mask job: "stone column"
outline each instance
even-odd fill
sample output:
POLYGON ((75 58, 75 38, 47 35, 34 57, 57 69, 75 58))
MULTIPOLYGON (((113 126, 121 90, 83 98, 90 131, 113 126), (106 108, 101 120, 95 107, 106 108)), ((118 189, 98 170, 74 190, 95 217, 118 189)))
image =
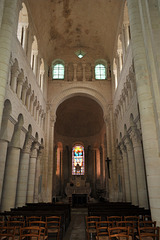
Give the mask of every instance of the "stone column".
POLYGON ((111 133, 111 150, 112 154, 111 158, 112 162, 111 160, 112 172, 112 182, 113 186, 112 191, 112 195, 113 201, 117 201, 118 199, 118 184, 116 163, 116 150, 115 146, 116 146, 115 142, 115 138, 114 123, 113 116, 112 105, 110 105, 109 108, 110 119, 111 133))
POLYGON ((0 147, 1 151, 0 158, 0 204, 1 202, 1 197, 3 184, 4 174, 5 169, 6 157, 7 153, 8 141, 6 140, 0 139, 0 147))
POLYGON ((65 81, 68 81, 68 64, 65 64, 65 81))
POLYGON ((41 161, 43 153, 43 151, 44 147, 42 146, 40 146, 39 149, 37 159, 36 169, 35 180, 35 184, 34 199, 34 203, 38 203, 39 201, 40 196, 38 195, 40 194, 39 189, 40 191, 39 187, 40 189, 39 183, 40 183, 39 179, 40 181, 41 171, 41 161))
POLYGON ((22 90, 23 80, 19 80, 18 82, 17 91, 17 95, 20 100, 21 98, 22 90))
POLYGON ((53 177, 53 157, 54 153, 53 155, 54 141, 54 127, 56 120, 56 116, 52 116, 50 120, 50 124, 49 141, 49 152, 48 169, 48 179, 47 177, 48 181, 47 186, 48 197, 48 201, 52 201, 52 193, 53 177))
POLYGON ((139 204, 138 201, 137 184, 136 175, 135 162, 133 148, 132 144, 130 140, 129 136, 126 135, 124 141, 127 151, 128 158, 129 172, 130 181, 131 195, 131 200, 133 205, 137 205, 139 204))
POLYGON ((16 193, 17 186, 18 172, 19 165, 20 149, 21 143, 20 141, 21 131, 23 123, 23 119, 21 115, 19 115, 18 120, 14 128, 14 132, 10 143, 8 149, 5 168, 5 173, 3 185, 3 191, 1 203, 1 211, 5 211, 15 207, 16 193))
MULTIPOLYGON (((146 60, 152 60, 152 54, 148 54, 146 59, 146 53, 149 53, 150 50, 148 45, 149 44, 145 45, 146 41, 148 35, 144 33, 145 26, 148 29, 148 25, 142 23, 141 20, 147 20, 142 15, 143 6, 140 10, 138 5, 141 4, 141 1, 135 0, 127 0, 128 6, 130 25, 132 44, 132 50, 136 77, 137 93, 139 105, 141 120, 142 134, 144 150, 146 170, 148 186, 150 206, 152 216, 152 220, 157 221, 157 225, 160 225, 160 210, 159 206, 160 196, 160 173, 160 158, 159 154, 160 150, 159 142, 159 134, 160 132, 157 120, 157 115, 158 113, 155 107, 155 96, 152 91, 153 90, 151 87, 153 83, 153 79, 151 79, 151 75, 149 73, 152 68, 148 64, 146 60), (145 41, 143 40, 145 36, 145 41)), ((159 110, 159 99, 157 106, 159 110)), ((159 96, 159 91, 156 91, 158 94, 159 96)))
POLYGON ((0 3, 0 28, 1 26, 2 20, 4 8, 4 4, 5 0, 1 0, 0 3))
MULTIPOLYGON (((111 136, 110 125, 109 120, 106 115, 105 117, 104 115, 104 119, 106 126, 106 134, 107 150, 107 156, 109 159, 110 161, 111 159, 111 136)), ((112 188, 111 182, 112 183, 110 178, 112 177, 111 168, 111 163, 109 163, 109 167, 110 175, 109 177, 107 173, 106 180, 106 184, 107 182, 106 187, 107 189, 106 194, 107 194, 106 198, 109 200, 111 200, 110 192, 110 188, 111 190, 112 188)), ((108 173, 108 168, 107 171, 108 173)))
POLYGON ((23 149, 20 157, 19 172, 18 180, 17 185, 17 190, 16 203, 16 207, 21 207, 25 205, 26 204, 27 188, 28 181, 29 165, 29 160, 31 151, 31 147, 32 141, 30 137, 31 137, 30 133, 28 132, 26 136, 26 137, 23 149))
POLYGON ((74 70, 74 72, 73 81, 77 81, 77 64, 73 64, 74 70))
POLYGON ((91 65, 92 78, 92 81, 95 81, 95 65, 91 65))
POLYGON ((26 96, 28 88, 29 87, 25 84, 24 83, 22 90, 22 101, 25 106, 26 100, 26 96))
POLYGON ((83 81, 86 81, 85 70, 86 64, 84 63, 82 64, 83 74, 83 81))
POLYGON ((120 148, 122 153, 123 159, 124 175, 125 188, 126 202, 131 202, 131 196, 130 185, 129 172, 128 159, 127 155, 127 151, 123 143, 121 141, 120 148))
POLYGON ((123 171, 123 166, 122 155, 119 147, 117 145, 117 167, 118 183, 118 201, 121 202, 124 200, 124 190, 123 186, 124 180, 123 174, 124 176, 123 171))
POLYGON ((1 3, 1 4, 3 11, 3 16, 1 15, 2 16, 0 34, 0 63, 1 61, 0 68, 0 125, 1 127, 2 116, 4 100, 6 92, 6 88, 8 75, 10 58, 11 51, 11 47, 13 32, 15 22, 16 18, 15 16, 16 12, 17 4, 17 0, 13 1, 14 0, 6 0, 5 2, 2 0, 1 3))
POLYGON ((142 148, 141 139, 139 131, 135 128, 137 127, 131 127, 130 137, 132 141, 133 145, 134 154, 135 158, 136 176, 137 177, 138 193, 139 207, 143 207, 147 209, 148 209, 148 201, 147 190, 146 179, 145 175, 144 162, 142 148))
POLYGON ((33 203, 34 197, 35 182, 36 166, 37 156, 38 144, 37 142, 33 142, 32 145, 31 149, 31 153, 29 163, 29 168, 28 181, 27 198, 27 203, 33 203))

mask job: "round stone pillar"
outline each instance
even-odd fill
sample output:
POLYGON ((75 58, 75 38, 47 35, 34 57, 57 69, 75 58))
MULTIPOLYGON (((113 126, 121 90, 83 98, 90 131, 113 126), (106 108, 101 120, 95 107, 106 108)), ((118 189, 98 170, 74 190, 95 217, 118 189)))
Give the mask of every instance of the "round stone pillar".
POLYGON ((133 150, 132 144, 128 136, 125 136, 124 142, 127 150, 128 161, 129 167, 130 186, 131 190, 131 200, 133 205, 138 205, 138 199, 137 186, 136 175, 135 162, 133 150))
POLYGON ((8 141, 1 139, 0 140, 0 147, 1 151, 0 158, 0 204, 1 202, 1 197, 3 184, 4 174, 5 168, 6 158, 8 143, 8 141))
POLYGON ((39 193, 40 187, 39 185, 40 181, 39 183, 41 172, 41 159, 43 154, 43 150, 44 148, 45 147, 41 146, 39 148, 37 159, 36 169, 35 180, 35 186, 34 199, 34 203, 38 203, 39 201, 40 196, 39 198, 40 191, 39 193))
POLYGON ((3 0, 1 2, 2 10, 3 8, 3 13, 1 21, 0 40, 0 63, 1 61, 0 68, 0 124, 1 126, 3 108, 4 100, 6 92, 6 87, 8 76, 9 65, 11 50, 11 46, 13 34, 13 31, 16 18, 15 16, 16 12, 17 4, 17 0, 13 1, 14 0, 7 0, 3 1, 3 0))
MULTIPOLYGON (((56 121, 56 116, 50 118, 50 123, 49 140, 49 151, 48 168, 48 176, 47 187, 48 197, 48 201, 52 201, 52 193, 53 177, 53 159, 54 153, 53 155, 54 141, 54 125, 56 121)), ((61 156, 61 161, 62 159, 62 157, 63 153, 61 156)))
MULTIPOLYGON (((142 1, 144 5, 148 1, 134 0, 127 0, 128 4, 129 19, 130 23, 130 28, 132 43, 132 49, 136 79, 137 93, 138 100, 141 119, 142 134, 144 151, 145 162, 148 188, 150 207, 152 216, 152 220, 157 221, 157 225, 160 226, 160 209, 159 205, 160 199, 160 158, 159 151, 160 153, 159 128, 158 118, 159 112, 159 99, 157 98, 158 102, 156 102, 157 106, 153 103, 156 101, 155 96, 157 95, 153 94, 153 89, 154 88, 150 87, 156 83, 156 76, 152 80, 150 76, 154 73, 152 67, 153 61, 149 66, 147 61, 153 60, 152 56, 151 51, 151 45, 145 45, 146 41, 148 42, 148 28, 146 32, 146 28, 150 25, 143 23, 148 19, 141 14, 146 11, 143 8, 142 1), (146 58, 146 53, 148 55, 146 58), (141 6, 141 8, 138 7, 141 6)), ((155 93, 159 95, 159 91, 155 88, 155 93)), ((153 7, 156 7, 153 2, 153 7)), ((149 2, 152 4, 152 1, 149 2)))
POLYGON ((139 131, 135 128, 137 127, 131 127, 130 137, 132 141, 133 145, 134 154, 135 160, 136 173, 137 181, 138 189, 137 187, 138 193, 139 207, 143 207, 147 209, 148 209, 148 201, 147 190, 146 179, 145 175, 144 162, 142 148, 141 139, 139 131))
POLYGON ((37 156, 38 144, 37 142, 33 142, 31 150, 31 154, 29 162, 29 168, 28 181, 27 198, 27 203, 33 203, 34 197, 35 182, 36 166, 37 156))
POLYGON ((18 181, 17 186, 16 206, 17 207, 21 207, 25 205, 26 203, 27 190, 28 180, 29 162, 30 155, 31 151, 31 147, 32 141, 28 133, 27 135, 24 147, 23 148, 20 160, 19 171, 18 181))
POLYGON ((120 148, 122 153, 123 159, 124 175, 125 188, 126 202, 131 202, 131 195, 130 186, 129 171, 128 161, 127 152, 125 147, 123 143, 121 141, 120 146, 120 148))
POLYGON ((20 148, 19 148, 11 146, 8 149, 6 165, 5 172, 5 176, 3 186, 3 191, 1 205, 1 211, 7 211, 11 209, 9 208, 14 208, 15 206, 16 190, 17 184, 18 170, 19 164, 20 148))

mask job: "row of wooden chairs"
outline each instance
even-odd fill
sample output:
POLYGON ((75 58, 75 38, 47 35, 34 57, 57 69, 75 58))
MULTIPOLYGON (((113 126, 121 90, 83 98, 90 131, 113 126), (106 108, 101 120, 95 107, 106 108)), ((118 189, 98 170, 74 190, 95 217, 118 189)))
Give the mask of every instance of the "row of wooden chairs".
MULTIPOLYGON (((20 220, 12 220, 13 218, 8 218, 9 220, 0 222, 0 239, 4 239, 4 235, 7 234, 11 234, 14 239, 18 238, 19 239, 23 239, 22 235, 24 235, 23 233, 23 229, 27 234, 31 234, 35 232, 38 234, 40 234, 41 239, 45 239, 49 237, 47 236, 51 236, 55 235, 56 239, 59 239, 60 237, 61 217, 55 216, 46 217, 46 221, 42 221, 41 218, 42 217, 33 216, 31 217, 26 218, 26 221, 23 220, 25 219, 15 218, 13 219, 18 219, 20 220), (38 229, 36 230, 34 231, 33 227, 34 228, 38 229), (30 232, 29 230, 30 228, 30 232)), ((37 239, 38 237, 39 236, 37 234, 37 239)))
POLYGON ((129 236, 133 239, 138 236, 139 238, 139 229, 150 228, 156 228, 156 222, 150 221, 128 221, 122 220, 122 218, 121 217, 117 218, 115 216, 111 219, 113 220, 114 218, 114 221, 102 221, 100 216, 86 216, 86 227, 87 239, 90 239, 90 237, 94 236, 92 235, 97 236, 97 239, 100 239, 100 235, 102 239, 102 235, 105 240, 106 238, 104 238, 105 234, 108 238, 109 237, 109 229, 115 228, 116 229, 122 228, 121 231, 124 227, 125 231, 129 228, 129 236), (116 220, 121 220, 119 221, 115 221, 116 220))
POLYGON ((143 216, 106 216, 106 220, 109 221, 123 221, 121 220, 128 221, 146 221, 150 220, 150 221, 152 220, 150 215, 147 215, 143 216))

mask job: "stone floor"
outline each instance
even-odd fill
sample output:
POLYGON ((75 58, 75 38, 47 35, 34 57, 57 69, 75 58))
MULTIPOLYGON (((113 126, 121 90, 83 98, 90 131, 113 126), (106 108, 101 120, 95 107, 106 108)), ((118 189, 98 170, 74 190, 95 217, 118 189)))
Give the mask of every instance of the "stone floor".
POLYGON ((63 239, 64 240, 84 240, 86 239, 85 226, 85 216, 88 214, 87 209, 88 208, 72 208, 71 211, 71 221, 67 231, 63 239))

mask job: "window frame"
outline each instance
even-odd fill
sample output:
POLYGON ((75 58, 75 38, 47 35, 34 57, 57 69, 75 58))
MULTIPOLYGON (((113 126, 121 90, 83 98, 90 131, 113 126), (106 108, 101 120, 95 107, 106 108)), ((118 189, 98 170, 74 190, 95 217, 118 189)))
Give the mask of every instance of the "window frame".
POLYGON ((52 80, 64 80, 65 76, 65 67, 63 61, 54 61, 52 64, 52 80), (56 70, 55 67, 58 66, 58 67, 56 70), (54 73, 54 71, 57 71, 57 73, 54 73), (63 69, 62 67, 63 65, 63 69))

